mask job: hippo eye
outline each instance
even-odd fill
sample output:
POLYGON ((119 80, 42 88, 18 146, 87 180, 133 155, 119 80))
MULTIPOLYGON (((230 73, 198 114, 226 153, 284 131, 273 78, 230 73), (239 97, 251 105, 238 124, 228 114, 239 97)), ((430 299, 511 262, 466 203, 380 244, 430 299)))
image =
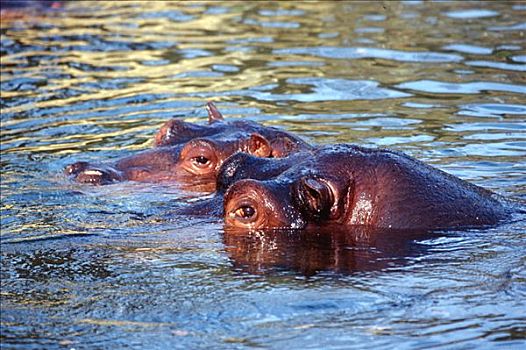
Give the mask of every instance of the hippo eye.
POLYGON ((204 167, 210 164, 210 160, 206 157, 202 156, 198 156, 191 159, 194 165, 198 167, 204 167))
POLYGON ((254 216, 256 212, 254 208, 250 206, 243 206, 234 211, 234 215, 239 218, 245 219, 249 219, 253 217, 254 216))

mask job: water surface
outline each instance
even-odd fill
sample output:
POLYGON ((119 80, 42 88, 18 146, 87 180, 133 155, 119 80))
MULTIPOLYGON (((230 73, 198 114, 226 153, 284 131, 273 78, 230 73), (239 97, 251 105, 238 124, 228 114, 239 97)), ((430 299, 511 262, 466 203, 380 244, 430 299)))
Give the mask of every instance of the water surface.
POLYGON ((71 2, 61 8, 31 11, 1 19, 1 279, 1 348, 45 349, 76 348, 274 348, 461 348, 523 348, 526 337, 526 249, 524 216, 495 228, 411 236, 372 236, 353 231, 348 236, 337 232, 234 235, 224 230, 220 219, 173 216, 173 205, 199 197, 168 185, 125 183, 99 187, 70 183, 61 172, 70 162, 112 160, 152 147, 155 131, 172 116, 195 122, 206 122, 205 101, 213 99, 224 114, 232 118, 246 118, 294 132, 311 142, 321 144, 345 142, 400 150, 471 182, 509 197, 526 200, 526 128, 525 29, 526 7, 510 2, 395 2, 374 3, 342 2, 71 2))

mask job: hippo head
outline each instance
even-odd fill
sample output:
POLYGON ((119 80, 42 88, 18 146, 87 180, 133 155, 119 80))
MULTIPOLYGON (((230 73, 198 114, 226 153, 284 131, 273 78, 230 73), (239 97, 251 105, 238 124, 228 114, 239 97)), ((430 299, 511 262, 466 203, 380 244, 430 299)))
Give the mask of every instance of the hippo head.
MULTIPOLYGON (((237 180, 226 190, 224 204, 224 217, 226 226, 251 230, 267 228, 301 228, 332 225, 359 226, 405 230, 428 230, 493 225, 510 216, 508 207, 492 193, 423 163, 400 152, 382 149, 373 149, 344 144, 322 146, 298 160, 296 164, 287 164, 286 170, 280 174, 263 180, 249 179, 237 180)), ((240 164, 231 173, 236 179, 247 173, 240 164)), ((283 159, 274 162, 288 162, 283 159)))
POLYGON ((283 157, 303 149, 310 149, 309 145, 295 136, 272 127, 267 127, 252 121, 244 120, 225 121, 213 103, 209 102, 206 107, 208 112, 208 125, 199 125, 175 119, 166 122, 154 139, 157 147, 119 160, 112 164, 92 164, 84 162, 75 163, 66 167, 65 173, 79 182, 101 185, 124 180, 148 182, 175 181, 188 189, 203 190, 203 184, 207 191, 214 191, 216 182, 216 176, 219 168, 226 159, 237 152, 244 152, 256 157, 283 157))
POLYGON ((236 120, 226 121, 221 113, 212 102, 208 102, 206 108, 208 115, 208 125, 202 125, 186 122, 179 119, 173 119, 166 122, 155 136, 154 142, 156 147, 170 146, 182 144, 196 138, 207 137, 215 139, 229 137, 233 135, 242 133, 249 134, 257 133, 267 139, 271 149, 269 156, 281 158, 298 151, 310 149, 312 147, 296 136, 273 127, 268 127, 249 120, 236 120))
POLYGON ((234 155, 223 166, 229 176, 220 173, 218 180, 220 186, 231 185, 226 192, 224 204, 225 225, 249 229, 272 228, 303 228, 308 224, 325 223, 323 224, 338 223, 345 219, 353 191, 353 182, 349 167, 349 163, 336 146, 318 148, 314 153, 299 153, 282 159, 266 160, 258 160, 249 156, 234 155), (254 162, 261 164, 262 174, 252 171, 254 162), (237 157, 239 162, 235 163, 237 157))
POLYGON ((349 196, 352 189, 348 182, 331 176, 309 175, 297 177, 286 177, 290 174, 284 174, 275 179, 263 181, 248 179, 238 181, 228 189, 225 195, 224 208, 225 222, 227 226, 249 229, 275 228, 282 229, 298 229, 305 228, 308 224, 329 223, 337 223, 344 219, 349 196))
POLYGON ((236 152, 241 151, 256 157, 269 157, 271 153, 271 148, 267 139, 256 133, 249 134, 237 133, 224 137, 207 137, 195 138, 183 144, 167 147, 154 148, 119 160, 112 165, 96 164, 91 164, 87 162, 77 162, 66 167, 65 172, 68 176, 74 177, 77 182, 99 185, 109 184, 117 181, 128 180, 144 182, 175 182, 185 189, 203 191, 214 191, 218 171, 224 160, 236 152))

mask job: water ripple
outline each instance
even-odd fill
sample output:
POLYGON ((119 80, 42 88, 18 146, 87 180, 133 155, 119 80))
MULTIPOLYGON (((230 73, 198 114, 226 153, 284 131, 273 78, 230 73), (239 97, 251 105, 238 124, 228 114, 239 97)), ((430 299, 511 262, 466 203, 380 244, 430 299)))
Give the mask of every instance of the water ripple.
POLYGON ((375 48, 359 47, 306 47, 304 48, 276 49, 273 53, 283 55, 291 54, 298 55, 310 55, 328 58, 343 59, 359 59, 372 58, 406 62, 438 63, 439 62, 459 62, 465 58, 459 55, 434 52, 415 52, 375 48))
POLYGON ((505 26, 492 26, 488 27, 488 30, 493 31, 517 31, 526 30, 526 22, 521 22, 523 23, 518 23, 513 25, 505 26))
POLYGON ((469 104, 460 106, 461 110, 460 109, 459 114, 466 115, 482 117, 496 117, 510 115, 526 115, 526 105, 500 104, 469 104))
POLYGON ((455 94, 477 94, 483 91, 494 91, 511 92, 521 94, 526 94, 526 85, 521 85, 482 81, 478 82, 456 83, 428 80, 422 80, 418 81, 415 81, 403 83, 396 85, 395 88, 420 91, 430 93, 455 94))
POLYGON ((295 78, 293 79, 287 79, 287 83, 292 84, 291 89, 295 85, 301 86, 302 85, 307 86, 308 92, 303 93, 283 94, 268 92, 252 92, 251 95, 260 100, 272 101, 287 100, 292 100, 306 102, 343 100, 369 100, 391 98, 402 98, 412 95, 390 89, 383 88, 379 87, 379 83, 372 81, 356 81, 341 79, 303 78, 295 78))
POLYGON ((147 348, 151 349, 180 348, 393 348, 520 348, 525 340, 523 308, 526 274, 525 216, 517 213, 512 222, 482 230, 441 232, 416 240, 393 239, 354 245, 331 240, 311 247, 321 236, 308 236, 301 245, 297 233, 268 240, 256 239, 250 249, 240 244, 246 237, 229 237, 219 218, 196 218, 174 214, 174 208, 204 198, 168 184, 119 183, 96 187, 70 182, 62 172, 66 165, 79 160, 98 162, 111 161, 152 147, 152 138, 163 122, 173 117, 206 124, 205 100, 213 100, 228 119, 246 118, 291 131, 315 144, 349 142, 373 147, 386 146, 403 151, 448 172, 512 198, 526 200, 526 114, 524 74, 524 5, 505 2, 474 3, 429 1, 375 2, 342 1, 298 2, 186 1, 86 2, 55 2, 58 9, 9 12, 2 3, 0 47, 1 63, 1 206, 0 255, 2 348, 147 348))
POLYGON ((484 67, 516 71, 526 71, 526 64, 516 64, 500 62, 482 61, 466 61, 465 64, 471 66, 484 67))
POLYGON ((479 55, 488 55, 492 53, 493 51, 494 50, 490 48, 473 45, 465 44, 449 44, 442 47, 444 50, 448 50, 455 51, 463 53, 479 55))
POLYGON ((465 10, 461 10, 453 11, 445 13, 445 15, 451 18, 460 19, 466 19, 483 18, 494 17, 499 15, 499 12, 491 10, 485 9, 469 9, 465 10))

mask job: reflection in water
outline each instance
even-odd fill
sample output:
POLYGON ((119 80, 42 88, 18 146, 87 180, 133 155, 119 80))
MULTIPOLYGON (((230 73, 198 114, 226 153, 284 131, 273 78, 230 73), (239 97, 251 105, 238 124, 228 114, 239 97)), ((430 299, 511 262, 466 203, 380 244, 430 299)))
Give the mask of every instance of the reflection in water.
POLYGON ((521 94, 526 94, 526 86, 522 85, 508 84, 503 83, 483 82, 455 83, 448 83, 437 81, 424 80, 420 81, 416 81, 399 84, 397 87, 403 89, 417 90, 422 92, 450 94, 476 94, 485 91, 496 91, 509 92, 521 94))
MULTIPOLYGON (((196 196, 166 185, 118 184, 95 188, 67 182, 61 169, 80 158, 93 162, 118 159, 152 147, 154 133, 172 116, 194 122, 206 121, 205 101, 212 98, 226 116, 251 119, 293 132, 317 144, 342 142, 396 148, 483 187, 510 196, 526 198, 524 48, 525 6, 517 2, 404 2, 304 1, 289 2, 192 1, 108 2, 66 1, 57 9, 2 12, 0 24, 1 83, 0 170, 2 348, 220 348, 247 347, 278 348, 427 348, 441 346, 455 348, 519 348, 524 342, 525 220, 489 230, 451 233, 432 238, 367 235, 362 240, 333 231, 244 237, 223 231, 219 220, 170 215, 175 205, 196 201, 196 196), (231 263, 255 274, 238 273, 231 263)), ((48 5, 56 2, 28 1, 48 5)))
POLYGON ((384 271, 404 263, 412 257, 425 252, 414 240, 430 238, 432 234, 425 232, 417 232, 374 229, 362 226, 344 228, 339 227, 304 230, 277 230, 246 232, 247 231, 225 230, 224 237, 225 249, 235 267, 253 273, 261 273, 273 271, 295 271, 307 276, 311 276, 323 271, 328 271, 347 274, 359 272, 384 271))
POLYGON ((448 54, 433 52, 412 52, 360 47, 351 48, 335 47, 312 47, 310 48, 296 48, 280 50, 275 51, 276 54, 289 54, 312 55, 329 58, 344 59, 352 59, 373 58, 409 62, 427 62, 431 63, 438 62, 454 62, 463 60, 462 56, 452 54, 448 54))
POLYGON ((378 83, 373 81, 354 81, 342 79, 299 78, 295 79, 290 79, 286 82, 293 86, 296 85, 296 89, 301 90, 301 93, 293 94, 275 94, 264 91, 270 87, 260 88, 261 92, 257 91, 250 95, 260 100, 275 101, 280 101, 293 100, 303 102, 330 101, 335 100, 373 100, 393 98, 398 98, 410 96, 410 94, 388 89, 380 88, 378 83))

